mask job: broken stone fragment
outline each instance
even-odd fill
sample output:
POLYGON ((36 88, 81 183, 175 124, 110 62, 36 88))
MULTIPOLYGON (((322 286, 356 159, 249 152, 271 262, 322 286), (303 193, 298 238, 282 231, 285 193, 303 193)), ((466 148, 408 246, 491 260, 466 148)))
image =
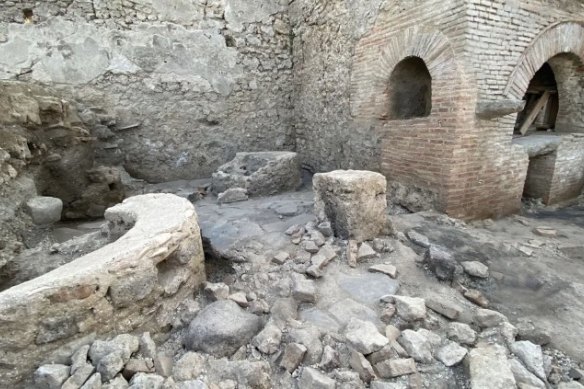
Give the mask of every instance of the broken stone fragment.
POLYGON ((155 371, 154 365, 152 359, 147 360, 142 358, 132 358, 124 365, 122 373, 125 379, 131 379, 135 374, 140 373, 154 373, 155 371))
POLYGON ((558 234, 557 230, 553 229, 554 228, 541 226, 539 227, 534 228, 533 232, 537 235, 544 237, 552 238, 558 236, 558 234))
POLYGON ((268 355, 273 354, 278 351, 282 337, 282 332, 273 322, 269 322, 260 333, 259 332, 253 340, 252 339, 252 344, 259 350, 263 353, 268 355))
POLYGON ((385 303, 387 304, 383 304, 379 317, 381 321, 385 323, 389 323, 393 317, 395 315, 396 311, 395 305, 385 303))
POLYGON ((483 344, 478 347, 471 350, 465 359, 465 366, 467 367, 472 389, 501 389, 516 388, 516 383, 508 361, 505 348, 499 345, 489 345, 483 344))
POLYGON ((248 200, 247 190, 243 188, 230 188, 223 192, 218 194, 217 198, 218 204, 226 204, 244 201, 248 200))
POLYGON ((460 266, 451 253, 444 248, 435 245, 431 245, 426 252, 424 260, 432 271, 436 274, 437 278, 444 281, 452 281, 460 266))
POLYGON ((205 367, 205 358, 201 354, 193 352, 187 352, 177 361, 173 368, 172 372, 173 378, 179 381, 184 381, 194 379, 198 377, 203 371, 205 367))
POLYGON ((543 354, 540 346, 528 341, 520 341, 513 343, 510 347, 511 351, 518 357, 528 370, 541 380, 546 380, 546 376, 544 368, 543 354))
POLYGON ((370 322, 360 320, 355 318, 351 318, 345 330, 345 336, 350 346, 357 351, 365 355, 372 353, 379 350, 390 342, 385 336, 381 335, 374 324, 370 322))
POLYGON ((324 221, 319 224, 318 223, 317 229, 322 233, 324 237, 331 237, 333 234, 332 226, 331 226, 330 222, 326 221, 324 221))
POLYGON ((453 322, 448 325, 447 334, 448 338, 456 342, 463 344, 471 345, 475 343, 476 339, 476 333, 469 325, 464 323, 453 322))
POLYGON ((103 377, 106 382, 114 378, 123 369, 125 362, 121 351, 117 351, 107 355, 100 359, 100 360, 96 367, 97 372, 103 377))
POLYGON ((149 332, 144 332, 140 338, 140 343, 139 350, 140 352, 144 357, 154 359, 156 355, 156 345, 152 339, 149 332))
POLYGON ((341 366, 339 354, 333 347, 327 345, 324 347, 321 360, 319 364, 319 367, 325 370, 329 371, 341 366))
POLYGON ((356 240, 349 240, 347 243, 346 252, 346 256, 347 262, 350 267, 355 267, 357 266, 358 244, 356 240))
POLYGON ((213 283, 207 282, 203 291, 205 296, 209 301, 213 302, 215 301, 227 299, 229 295, 229 286, 223 283, 213 283))
POLYGON ((463 360, 467 353, 467 349, 458 345, 458 343, 450 342, 436 351, 436 358, 444 364, 445 366, 450 367, 458 364, 463 360))
POLYGON ((241 346, 248 343, 249 341, 260 329, 261 321, 259 317, 245 311, 234 302, 230 300, 220 300, 209 305, 203 309, 191 323, 185 338, 185 344, 188 349, 194 351, 202 351, 220 357, 233 355, 241 346))
POLYGON ((233 160, 219 167, 212 177, 212 184, 214 193, 221 193, 230 188, 242 188, 247 190, 249 196, 257 196, 270 195, 296 189, 301 182, 299 161, 296 152, 273 151, 269 152, 238 152, 233 160))
POLYGON ((409 329, 402 332, 398 339, 399 344, 401 345, 414 360, 424 363, 430 363, 433 361, 431 345, 427 338, 418 332, 409 329))
POLYGON ((336 381, 329 377, 321 373, 317 370, 309 367, 305 367, 302 372, 302 374, 298 382, 298 388, 324 389, 335 389, 336 385, 336 381))
POLYGON ((80 389, 101 389, 102 387, 102 377, 100 373, 95 373, 82 385, 80 389))
POLYGON ((414 230, 409 230, 406 234, 409 240, 415 244, 422 247, 427 248, 431 247, 430 246, 430 242, 428 238, 414 230))
POLYGON ((163 353, 157 353, 153 360, 156 373, 164 377, 168 377, 172 375, 173 365, 173 358, 163 353))
POLYGON ((81 347, 76 351, 75 351, 71 357, 71 370, 70 374, 72 375, 81 367, 85 366, 87 363, 88 354, 90 347, 89 345, 85 345, 81 347))
POLYGON ((63 208, 63 202, 60 198, 41 196, 31 198, 31 199, 26 202, 26 206, 35 224, 40 225, 52 224, 61 220, 61 215, 63 208))
POLYGON ((304 362, 308 365, 318 364, 321 359, 323 351, 323 345, 320 339, 321 333, 319 329, 313 326, 307 325, 305 327, 299 328, 294 328, 289 330, 289 338, 291 342, 304 345, 307 349, 304 362))
POLYGON ((297 369, 297 367, 301 364, 304 357, 307 351, 307 349, 304 345, 296 343, 289 343, 284 350, 284 353, 280 362, 280 367, 284 368, 290 373, 297 369))
POLYGON ((389 253, 395 251, 395 247, 393 245, 391 240, 387 238, 376 238, 374 239, 373 240, 373 248, 376 252, 381 253, 389 253))
POLYGON ((228 298, 236 303, 241 307, 245 308, 249 306, 249 303, 245 293, 243 292, 238 292, 231 294, 228 298))
POLYGON ((483 295, 483 293, 475 289, 469 289, 465 291, 464 290, 463 296, 470 301, 480 306, 481 307, 485 308, 489 306, 489 302, 487 298, 483 295))
POLYGON ((290 256, 287 252, 281 251, 280 251, 273 256, 272 261, 277 264, 284 264, 290 257, 290 256))
POLYGON ((360 378, 363 382, 368 383, 376 377, 374 370, 369 361, 360 353, 352 349, 350 356, 349 362, 351 367, 358 373, 360 378))
POLYGON ((394 279, 397 277, 397 268, 394 266, 390 264, 377 264, 379 265, 374 265, 367 269, 371 272, 376 272, 380 273, 385 274, 394 279))
POLYGON ((34 379, 35 387, 42 389, 60 389, 62 385, 67 379, 69 376, 70 371, 70 367, 65 365, 58 364, 42 365, 35 371, 34 375, 34 379))
POLYGON ((161 388, 165 380, 164 377, 155 374, 139 373, 134 375, 132 379, 129 384, 131 389, 146 388, 161 388))
POLYGON ((293 279, 292 294, 297 301, 301 302, 316 303, 317 291, 314 281, 308 279, 302 275, 296 274, 292 275, 293 279))
POLYGON ((405 359, 396 359, 386 360, 375 365, 374 368, 380 378, 393 378, 411 374, 417 372, 415 360, 411 358, 405 359))
POLYGON ((538 378, 527 369, 517 358, 514 358, 509 361, 510 362, 510 366, 516 381, 519 384, 528 385, 534 388, 538 388, 545 389, 546 385, 538 378))
POLYGON ((92 364, 87 363, 83 366, 78 367, 74 374, 65 381, 61 388, 64 389, 77 389, 81 387, 94 372, 95 368, 92 364))
POLYGON ((313 178, 313 185, 315 196, 315 212, 319 221, 329 221, 336 236, 343 239, 353 239, 361 242, 372 239, 384 233, 389 227, 389 222, 386 213, 387 204, 386 195, 386 180, 384 176, 378 173, 367 171, 338 170, 332 172, 315 174, 313 178))
POLYGON ((461 263, 462 266, 465 272, 471 276, 479 278, 489 278, 489 268, 485 265, 480 262, 476 261, 466 261, 461 263))
MULTIPOLYGON (((123 376, 119 375, 112 380, 102 386, 102 389, 126 389, 130 386, 126 380, 123 376)), ((167 389, 164 386, 160 389, 167 389)))
POLYGON ((366 356, 367 360, 373 365, 392 358, 398 356, 392 346, 392 341, 379 350, 370 354, 366 356))
POLYGON ((89 352, 89 357, 95 367, 97 366, 101 360, 103 358, 110 354, 118 352, 124 362, 128 361, 132 354, 139 350, 139 338, 129 334, 121 334, 108 341, 96 340, 91 346, 89 352))
POLYGON ((487 309, 478 309, 475 317, 477 322, 481 327, 485 328, 494 327, 504 323, 508 322, 507 317, 500 313, 499 312, 487 309))
POLYGON ((303 241, 301 247, 302 245, 303 250, 304 250, 309 253, 314 254, 318 253, 319 251, 319 247, 314 241, 310 240, 305 240, 307 241, 303 241))
POLYGON ((407 321, 412 321, 421 320, 425 318, 426 314, 426 307, 424 299, 420 298, 404 296, 393 296, 398 316, 407 321))
POLYGON ((436 312, 446 317, 451 320, 456 320, 460 316, 464 309, 457 304, 442 297, 437 295, 433 295, 425 298, 425 303, 427 307, 436 312))
POLYGON ((357 258, 359 262, 367 260, 373 258, 375 258, 377 255, 376 251, 366 242, 363 242, 360 246, 358 251, 357 258))

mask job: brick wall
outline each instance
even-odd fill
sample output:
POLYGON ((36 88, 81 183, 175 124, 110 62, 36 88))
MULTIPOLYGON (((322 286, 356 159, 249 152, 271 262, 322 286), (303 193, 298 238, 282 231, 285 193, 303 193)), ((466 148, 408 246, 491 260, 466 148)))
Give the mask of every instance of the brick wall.
MULTIPOLYGON (((547 60, 565 51, 584 53, 584 29, 573 20, 584 19, 584 8, 574 1, 505 1, 501 0, 435 1, 402 1, 387 3, 372 10, 374 24, 361 35, 351 37, 342 12, 335 19, 324 17, 316 18, 320 23, 296 25, 295 52, 309 53, 294 70, 296 79, 301 85, 295 93, 296 130, 299 150, 317 171, 337 167, 371 167, 384 173, 390 181, 426 194, 420 201, 458 217, 469 218, 495 217, 519 211, 529 162, 526 152, 511 143, 516 114, 489 119, 479 119, 475 114, 476 104, 510 98, 521 99, 533 75, 547 60), (388 99, 386 93, 392 69, 407 56, 417 56, 424 60, 432 77, 432 111, 428 117, 400 120, 387 120, 388 99), (335 146, 357 151, 367 143, 367 153, 335 153, 335 146), (327 46, 316 47, 317 42, 328 42, 335 50, 335 56, 329 55, 327 46), (335 74, 336 84, 325 83, 328 69, 335 74), (306 87, 307 75, 316 70, 310 87, 306 87), (330 33, 346 38, 327 40, 330 33), (334 62, 336 67, 315 65, 334 62), (350 82, 350 91, 346 89, 345 82, 350 82), (344 136, 347 131, 357 136, 344 136), (346 53, 352 54, 348 64, 346 53)), ((567 61, 558 57, 550 62, 555 69, 561 98, 558 129, 569 132, 580 131, 582 97, 580 60, 567 61)), ((313 2, 304 0, 307 10, 313 2)), ((400 188, 395 193, 408 193, 400 188)))

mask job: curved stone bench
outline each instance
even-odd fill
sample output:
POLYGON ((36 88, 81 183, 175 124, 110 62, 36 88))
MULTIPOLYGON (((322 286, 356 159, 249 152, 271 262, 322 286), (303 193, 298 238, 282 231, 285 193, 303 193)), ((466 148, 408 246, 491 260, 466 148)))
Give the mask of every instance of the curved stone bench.
POLYGON ((149 194, 130 198, 106 211, 108 233, 118 235, 130 229, 115 242, 30 281, 18 285, 0 293, 0 381, 8 387, 17 383, 30 374, 41 363, 53 362, 55 352, 61 348, 81 344, 99 336, 142 330, 153 331, 170 328, 177 306, 188 297, 205 279, 203 250, 196 213, 192 204, 186 200, 170 194, 149 194))

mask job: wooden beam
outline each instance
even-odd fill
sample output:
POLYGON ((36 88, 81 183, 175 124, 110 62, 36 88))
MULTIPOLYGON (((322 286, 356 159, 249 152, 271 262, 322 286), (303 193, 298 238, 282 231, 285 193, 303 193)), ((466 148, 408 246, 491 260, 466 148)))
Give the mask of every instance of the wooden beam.
POLYGON ((529 112, 520 128, 520 133, 524 136, 532 124, 533 124, 541 110, 545 107, 550 97, 550 91, 545 91, 539 99, 531 111, 529 112))

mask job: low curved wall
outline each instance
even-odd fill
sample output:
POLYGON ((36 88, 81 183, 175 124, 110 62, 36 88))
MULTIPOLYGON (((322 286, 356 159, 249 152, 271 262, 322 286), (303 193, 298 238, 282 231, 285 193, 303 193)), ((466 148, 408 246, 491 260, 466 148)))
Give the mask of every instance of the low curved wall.
POLYGON ((0 382, 8 387, 21 381, 58 349, 81 342, 91 337, 142 330, 155 331, 170 328, 177 306, 191 294, 205 279, 203 250, 196 212, 192 204, 186 200, 170 194, 149 194, 129 198, 122 203, 107 210, 105 216, 109 233, 115 235, 130 229, 115 242, 37 278, 8 289, 0 294, 0 382))

